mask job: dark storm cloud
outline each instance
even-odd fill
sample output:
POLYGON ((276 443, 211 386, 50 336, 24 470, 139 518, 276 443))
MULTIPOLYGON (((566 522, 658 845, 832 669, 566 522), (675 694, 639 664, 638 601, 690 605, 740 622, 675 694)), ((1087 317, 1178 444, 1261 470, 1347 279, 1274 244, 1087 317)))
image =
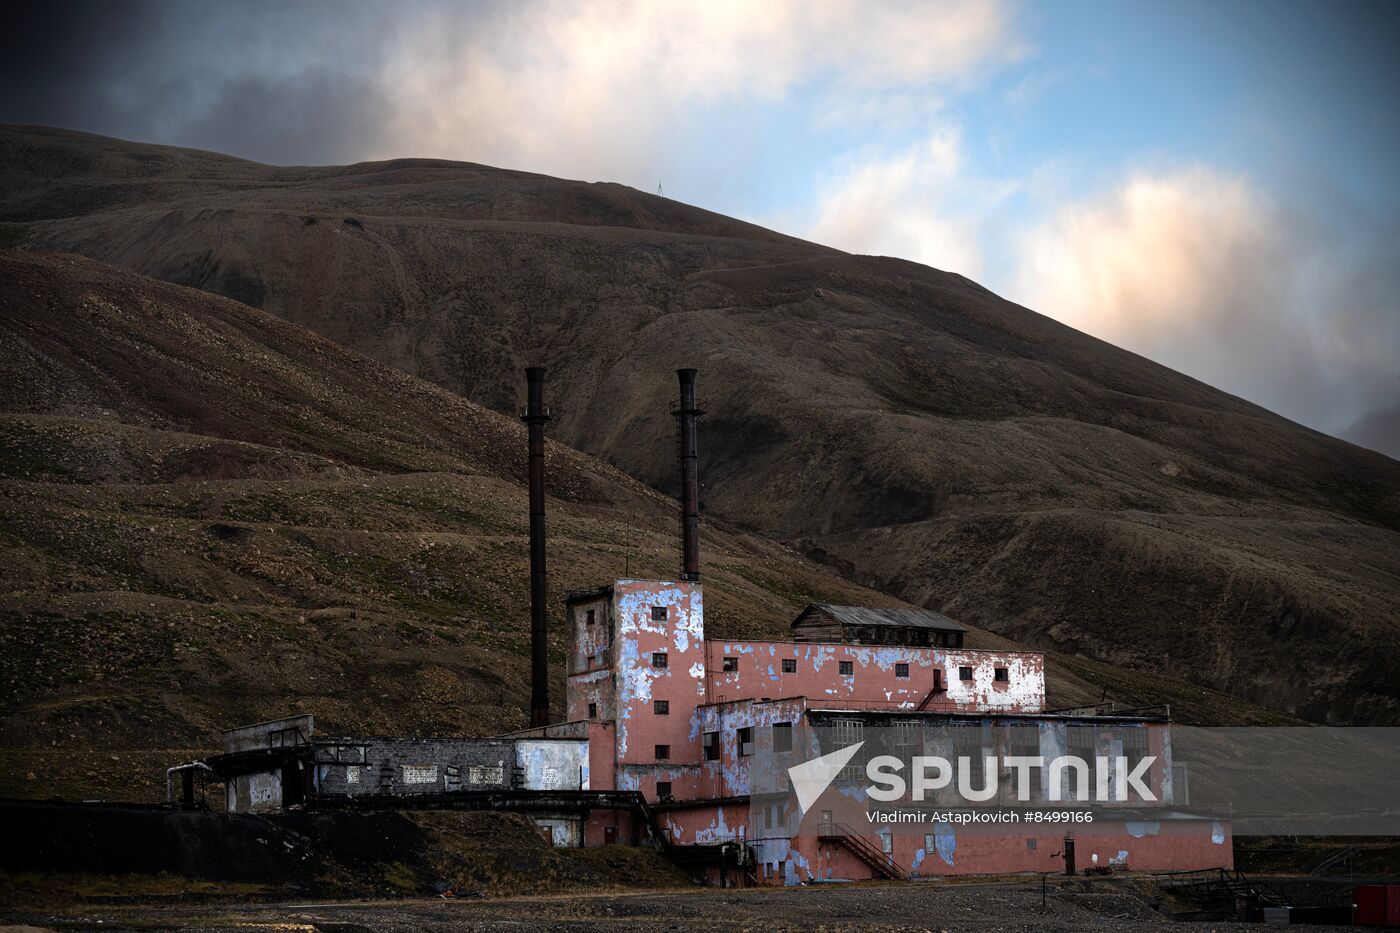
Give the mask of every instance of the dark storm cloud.
POLYGON ((6 122, 47 124, 91 129, 98 132, 139 131, 141 127, 131 125, 129 112, 116 113, 100 87, 105 78, 128 71, 146 52, 144 38, 159 30, 151 3, 80 2, 13 4, 6 13, 6 28, 0 31, 0 119, 6 122))
POLYGON ((213 150, 281 165, 356 161, 382 138, 391 110, 377 75, 382 45, 391 34, 386 17, 391 8, 360 4, 254 2, 229 6, 149 0, 119 3, 89 2, 32 4, 17 7, 15 29, 6 32, 0 86, 0 122, 56 125, 120 137, 213 150))

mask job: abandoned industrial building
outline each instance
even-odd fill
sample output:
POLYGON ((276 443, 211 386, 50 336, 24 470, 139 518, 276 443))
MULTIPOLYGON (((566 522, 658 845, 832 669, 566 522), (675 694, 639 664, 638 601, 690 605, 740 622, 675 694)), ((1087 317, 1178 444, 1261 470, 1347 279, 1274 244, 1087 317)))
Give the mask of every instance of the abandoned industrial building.
MULTIPOLYGON (((547 687, 543 427, 549 416, 542 399, 543 370, 531 369, 526 411, 530 451, 532 688, 530 729, 495 737, 429 738, 322 735, 310 715, 231 729, 222 753, 170 769, 170 794, 192 805, 196 780, 220 781, 231 812, 288 808, 488 808, 526 811, 556 846, 589 846, 616 843, 656 845, 724 883, 778 884, 956 874, 1097 869, 1190 870, 1233 866, 1229 819, 1189 808, 1183 779, 1173 773, 1167 711, 1046 710, 1044 660, 1039 653, 965 648, 966 627, 934 611, 813 604, 795 617, 788 642, 706 638, 700 562, 695 370, 679 371, 682 563, 677 580, 618 579, 568 596, 562 609, 567 635, 565 722, 549 723, 547 687), (758 800, 750 767, 759 756, 794 766, 813 756, 817 731, 834 729, 848 745, 870 731, 924 726, 957 727, 957 749, 976 758, 1004 753, 1050 756, 1071 749, 1156 760, 1148 773, 1153 799, 1126 800, 1084 825, 1032 823, 988 833, 941 824, 927 833, 893 833, 863 819, 865 802, 845 772, 804 812, 758 800)), ((1060 798, 1037 779, 1025 808, 1060 798)))

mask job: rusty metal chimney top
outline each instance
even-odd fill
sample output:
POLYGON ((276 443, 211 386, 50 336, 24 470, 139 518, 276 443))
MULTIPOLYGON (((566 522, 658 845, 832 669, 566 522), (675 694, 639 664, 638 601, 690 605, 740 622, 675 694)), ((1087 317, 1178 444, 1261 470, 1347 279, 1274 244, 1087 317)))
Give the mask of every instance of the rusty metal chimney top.
POLYGON ((535 727, 549 725, 546 603, 546 543, 544 465, 544 426, 551 418, 550 410, 543 404, 544 367, 531 367, 526 369, 528 388, 527 406, 520 417, 528 426, 530 584, 531 608, 531 689, 530 726, 535 727))
POLYGON ((695 383, 697 370, 693 368, 678 369, 680 393, 679 405, 673 407, 673 414, 678 418, 680 453, 682 515, 681 524, 683 557, 681 579, 698 582, 700 578, 699 539, 699 518, 697 432, 696 420, 701 413, 696 403, 695 383))

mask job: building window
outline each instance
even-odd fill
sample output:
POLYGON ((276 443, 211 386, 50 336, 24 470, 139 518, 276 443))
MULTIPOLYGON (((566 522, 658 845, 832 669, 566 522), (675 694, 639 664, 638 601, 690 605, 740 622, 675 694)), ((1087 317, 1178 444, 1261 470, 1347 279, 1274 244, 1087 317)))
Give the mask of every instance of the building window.
POLYGON ((668 781, 658 781, 656 785, 656 791, 658 799, 668 801, 673 798, 672 786, 672 782, 668 781))
POLYGON ((895 676, 898 678, 905 679, 909 678, 909 663, 896 663, 895 668, 895 676))
POLYGON ((959 672, 960 680, 965 681, 969 681, 973 680, 973 669, 969 666, 959 666, 959 672))
POLYGON ((590 609, 585 612, 586 620, 586 625, 591 626, 595 624, 595 610, 590 609))
POLYGON ((1004 667, 997 667, 994 671, 994 681, 1007 682, 1009 679, 1008 669, 1004 667))
POLYGON ((652 667, 660 669, 664 669, 668 667, 668 654, 665 652, 653 652, 652 657, 652 667))
POLYGON ((738 749, 738 756, 745 757, 751 755, 752 751, 753 737, 753 730, 750 726, 736 730, 736 738, 738 749))
POLYGON ((853 676, 853 661, 839 661, 839 673, 844 676, 853 676))
POLYGON ((783 659, 781 662, 781 671, 784 673, 795 673, 797 670, 797 663, 796 659, 783 659))
POLYGON ((1036 850, 1037 846, 1037 840, 1034 838, 1026 838, 1026 848, 1029 850, 1036 850))
POLYGON ((738 657, 724 657, 722 664, 722 671, 727 672, 736 672, 738 669, 738 657))
POLYGON ((402 780, 404 784, 432 784, 437 782, 438 776, 438 769, 436 765, 403 765, 402 770, 402 780))
POLYGON ((775 723, 772 728, 773 752, 778 753, 790 752, 792 748, 792 723, 775 723))
MULTIPOLYGON (((1142 727, 1124 729, 1122 736, 1122 749, 1123 755, 1126 760, 1126 774, 1132 773, 1148 755, 1149 747, 1149 736, 1146 728, 1142 727)), ((1130 785, 1127 789, 1127 795, 1129 800, 1141 800, 1142 798, 1136 788, 1130 785)), ((1147 787, 1151 788, 1151 768, 1145 775, 1147 787)))
POLYGON ((669 760, 669 756, 670 748, 669 744, 659 744, 655 746, 655 759, 658 761, 664 761, 669 760))
POLYGON ((654 700, 654 711, 656 715, 669 715, 669 701, 665 700, 654 700))
POLYGON ((668 617, 668 608, 664 606, 653 606, 651 609, 651 619, 654 621, 666 621, 668 617))
POLYGON ((588 703, 588 718, 593 719, 597 717, 597 705, 595 701, 594 703, 588 703))
POLYGON ((709 732, 704 734, 703 751, 704 760, 713 761, 720 759, 720 733, 716 732, 709 732))
MULTIPOLYGON (((838 719, 832 722, 834 750, 848 747, 863 741, 863 724, 860 720, 838 719)), ((865 772, 863 756, 857 753, 846 767, 842 769, 838 777, 842 781, 858 780, 862 778, 865 772)))

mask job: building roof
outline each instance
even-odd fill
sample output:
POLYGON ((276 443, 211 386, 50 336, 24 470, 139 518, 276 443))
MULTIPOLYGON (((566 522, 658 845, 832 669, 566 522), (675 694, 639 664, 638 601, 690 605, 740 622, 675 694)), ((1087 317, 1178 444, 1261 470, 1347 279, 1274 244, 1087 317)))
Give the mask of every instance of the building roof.
POLYGON ((874 608, 820 604, 810 604, 793 623, 794 627, 813 611, 830 616, 844 626, 876 626, 931 629, 940 631, 967 632, 967 627, 935 611, 922 609, 874 608))

